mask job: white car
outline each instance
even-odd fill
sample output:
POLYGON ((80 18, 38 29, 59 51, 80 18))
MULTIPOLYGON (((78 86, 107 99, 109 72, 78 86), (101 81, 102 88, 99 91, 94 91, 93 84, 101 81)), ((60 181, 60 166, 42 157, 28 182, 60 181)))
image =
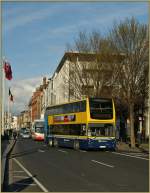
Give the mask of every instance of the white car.
POLYGON ((30 138, 31 137, 31 133, 28 131, 26 131, 22 133, 21 136, 23 138, 30 138))

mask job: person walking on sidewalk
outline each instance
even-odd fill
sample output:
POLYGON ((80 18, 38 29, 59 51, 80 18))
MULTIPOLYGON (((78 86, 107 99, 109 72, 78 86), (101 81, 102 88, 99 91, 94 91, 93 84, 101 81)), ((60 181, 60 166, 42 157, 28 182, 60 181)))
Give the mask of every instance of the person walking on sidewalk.
POLYGON ((14 140, 16 140, 17 136, 17 133, 15 129, 13 133, 14 140))

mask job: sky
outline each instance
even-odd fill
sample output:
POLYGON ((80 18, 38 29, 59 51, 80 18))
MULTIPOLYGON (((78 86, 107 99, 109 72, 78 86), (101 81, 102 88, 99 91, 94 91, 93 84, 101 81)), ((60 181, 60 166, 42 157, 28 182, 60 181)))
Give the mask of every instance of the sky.
POLYGON ((3 56, 10 62, 13 73, 13 81, 6 81, 6 87, 10 87, 13 95, 14 95, 14 103, 11 111, 16 114, 26 109, 29 101, 35 88, 42 83, 42 77, 50 78, 53 74, 67 49, 67 44, 73 44, 78 35, 79 31, 83 31, 90 32, 94 30, 99 30, 102 34, 106 35, 113 25, 114 21, 118 22, 123 21, 126 17, 130 18, 133 16, 141 23, 148 23, 148 2, 5 2, 2 3, 2 44, 3 56))

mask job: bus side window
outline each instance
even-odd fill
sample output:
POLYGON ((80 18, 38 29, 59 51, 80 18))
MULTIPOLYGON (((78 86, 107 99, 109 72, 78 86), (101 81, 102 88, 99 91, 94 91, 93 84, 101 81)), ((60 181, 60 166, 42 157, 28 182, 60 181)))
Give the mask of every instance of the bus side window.
POLYGON ((101 135, 104 136, 105 136, 105 128, 103 126, 101 129, 101 135))
POLYGON ((81 101, 80 104, 80 110, 81 112, 85 112, 86 110, 86 101, 81 101))
POLYGON ((81 134, 82 136, 86 135, 86 125, 81 125, 81 134))
POLYGON ((96 128, 92 128, 91 132, 91 136, 96 136, 97 132, 97 129, 96 128))

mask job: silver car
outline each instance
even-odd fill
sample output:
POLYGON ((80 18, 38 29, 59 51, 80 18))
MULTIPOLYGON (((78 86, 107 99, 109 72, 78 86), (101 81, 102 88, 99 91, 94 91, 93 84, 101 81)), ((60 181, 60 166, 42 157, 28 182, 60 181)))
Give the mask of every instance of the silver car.
POLYGON ((30 138, 31 137, 31 133, 28 131, 24 131, 21 136, 23 138, 30 138))

